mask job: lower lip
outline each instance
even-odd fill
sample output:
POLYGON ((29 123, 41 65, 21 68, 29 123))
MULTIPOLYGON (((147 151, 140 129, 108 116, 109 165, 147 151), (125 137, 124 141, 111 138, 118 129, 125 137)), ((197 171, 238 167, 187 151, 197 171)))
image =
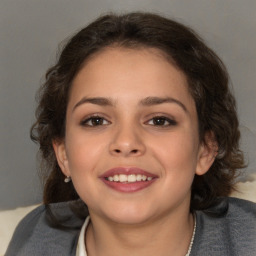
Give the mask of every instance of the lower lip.
POLYGON ((131 182, 132 183, 127 182, 123 183, 124 182, 112 182, 107 180, 103 178, 102 180, 106 185, 115 190, 120 192, 129 193, 136 192, 144 189, 148 187, 153 183, 154 183, 156 179, 153 179, 149 181, 145 181, 131 182))

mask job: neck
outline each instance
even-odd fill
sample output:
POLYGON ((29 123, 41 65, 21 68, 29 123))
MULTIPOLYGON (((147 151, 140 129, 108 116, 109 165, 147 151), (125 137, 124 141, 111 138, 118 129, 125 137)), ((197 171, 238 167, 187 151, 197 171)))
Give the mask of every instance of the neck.
POLYGON ((163 256, 170 255, 185 256, 189 248, 194 226, 193 216, 187 212, 186 214, 181 214, 166 216, 156 219, 156 220, 134 225, 125 225, 104 220, 101 219, 96 216, 91 215, 91 223, 88 228, 86 234, 86 243, 88 256, 117 256, 121 255, 124 256, 128 255, 141 256, 147 255, 148 256, 154 255, 163 256))

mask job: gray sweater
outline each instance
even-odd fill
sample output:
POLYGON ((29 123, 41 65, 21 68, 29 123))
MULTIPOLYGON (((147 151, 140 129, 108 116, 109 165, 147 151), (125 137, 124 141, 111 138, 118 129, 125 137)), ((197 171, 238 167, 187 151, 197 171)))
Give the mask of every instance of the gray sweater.
MULTIPOLYGON (((197 226, 193 245, 190 256, 256 256, 256 204, 248 201, 232 198, 228 198, 228 211, 223 217, 212 217, 200 211, 196 211, 197 226)), ((71 255, 75 256, 76 248, 80 230, 83 221, 76 217, 69 208, 68 203, 51 204, 52 209, 58 214, 68 218, 67 223, 69 226, 78 228, 63 230, 50 227, 46 219, 46 211, 44 205, 40 206, 25 217, 17 227, 7 250, 5 256, 28 256, 41 255, 39 256, 71 255)), ((214 208, 210 210, 214 213, 214 208)))

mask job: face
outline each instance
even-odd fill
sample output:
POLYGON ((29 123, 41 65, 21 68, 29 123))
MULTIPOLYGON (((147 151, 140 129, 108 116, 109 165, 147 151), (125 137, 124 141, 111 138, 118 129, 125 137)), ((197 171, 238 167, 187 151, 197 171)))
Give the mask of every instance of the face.
POLYGON ((59 164, 64 174, 71 177, 78 194, 88 206, 91 215, 121 223, 141 223, 154 220, 161 217, 181 213, 189 213, 191 185, 195 174, 201 175, 207 171, 211 164, 207 147, 199 142, 197 115, 195 103, 189 92, 185 75, 173 65, 165 59, 161 53, 154 49, 143 49, 135 50, 119 48, 109 48, 92 57, 83 67, 74 79, 67 108, 66 125, 66 135, 63 142, 54 142, 54 147, 59 164))

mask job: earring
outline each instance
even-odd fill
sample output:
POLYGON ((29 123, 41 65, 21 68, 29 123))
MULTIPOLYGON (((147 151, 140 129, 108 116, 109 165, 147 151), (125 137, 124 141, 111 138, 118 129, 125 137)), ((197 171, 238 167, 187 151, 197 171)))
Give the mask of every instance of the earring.
POLYGON ((71 181, 71 177, 67 176, 64 180, 65 183, 67 183, 71 181))

